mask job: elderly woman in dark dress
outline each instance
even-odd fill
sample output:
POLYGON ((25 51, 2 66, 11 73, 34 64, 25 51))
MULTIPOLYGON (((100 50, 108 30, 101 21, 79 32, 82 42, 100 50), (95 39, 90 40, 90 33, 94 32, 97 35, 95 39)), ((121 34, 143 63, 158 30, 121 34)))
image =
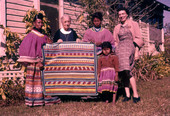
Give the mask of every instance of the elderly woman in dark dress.
POLYGON ((63 27, 61 29, 57 30, 57 31, 54 36, 53 41, 54 42, 60 43, 64 41, 73 41, 80 42, 80 40, 77 35, 75 31, 71 28, 70 29, 71 21, 71 17, 67 15, 63 15, 61 18, 61 22, 63 27))
POLYGON ((53 97, 49 96, 45 96, 43 93, 43 90, 41 76, 41 68, 43 67, 42 62, 42 46, 46 43, 52 43, 48 37, 46 35, 42 34, 43 18, 43 16, 40 12, 39 14, 35 16, 33 23, 34 27, 31 31, 23 40, 20 46, 19 51, 20 58, 17 60, 20 62, 27 64, 27 71, 25 87, 25 104, 29 106, 36 106, 47 105, 61 102, 59 98, 57 96, 53 97))
POLYGON ((120 24, 119 24, 115 27, 113 35, 114 35, 116 48, 116 55, 118 56, 119 60, 119 77, 121 78, 125 88, 126 96, 123 100, 123 102, 128 101, 131 99, 129 87, 129 84, 131 84, 133 92, 133 102, 136 103, 141 100, 137 92, 136 83, 136 81, 134 77, 132 76, 131 71, 134 65, 135 57, 135 51, 138 52, 139 48, 142 47, 143 43, 143 39, 142 41, 138 23, 128 18, 129 13, 127 9, 123 8, 122 8, 118 10, 118 14, 120 22, 120 24))

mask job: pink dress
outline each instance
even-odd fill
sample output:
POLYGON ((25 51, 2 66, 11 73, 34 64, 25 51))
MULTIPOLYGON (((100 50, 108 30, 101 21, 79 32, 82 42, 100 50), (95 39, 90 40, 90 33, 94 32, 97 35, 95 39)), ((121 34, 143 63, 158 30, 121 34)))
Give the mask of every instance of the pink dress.
POLYGON ((104 42, 108 41, 109 42, 113 45, 111 46, 114 46, 114 39, 112 33, 108 30, 104 28, 101 27, 100 31, 96 32, 94 28, 94 27, 91 28, 86 30, 86 31, 82 40, 84 42, 90 42, 96 44, 97 48, 97 54, 100 54, 101 53, 101 49, 100 45, 104 42))
POLYGON ((27 63, 27 72, 25 86, 25 104, 29 106, 30 106, 48 105, 61 102, 59 98, 56 96, 53 97, 49 96, 45 96, 43 93, 43 88, 41 76, 41 71, 39 67, 36 63, 41 62, 42 58, 42 47, 47 41, 47 36, 42 34, 39 32, 35 30, 32 30, 23 40, 20 46, 19 52, 20 58, 17 60, 20 62, 27 63))
POLYGON ((118 88, 117 82, 116 84, 115 81, 116 72, 120 71, 119 70, 118 66, 119 68, 118 57, 115 55, 109 54, 108 56, 104 56, 104 55, 99 56, 98 63, 98 75, 100 75, 98 81, 98 92, 101 93, 105 91, 112 92, 116 93, 118 88))

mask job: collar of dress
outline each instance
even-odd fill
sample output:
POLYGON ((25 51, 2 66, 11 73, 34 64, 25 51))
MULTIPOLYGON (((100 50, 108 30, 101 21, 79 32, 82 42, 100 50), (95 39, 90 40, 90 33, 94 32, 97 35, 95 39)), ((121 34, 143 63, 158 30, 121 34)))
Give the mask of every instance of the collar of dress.
POLYGON ((94 26, 90 29, 92 29, 92 31, 98 32, 103 31, 103 27, 97 28, 95 28, 94 26))
POLYGON ((61 28, 60 31, 64 34, 70 34, 71 33, 71 29, 67 30, 69 31, 64 30, 64 28, 61 28))
POLYGON ((128 25, 131 20, 131 19, 128 18, 125 22, 125 23, 120 25, 123 27, 129 26, 128 25))
POLYGON ((33 29, 30 31, 40 37, 43 37, 44 35, 37 31, 33 29))

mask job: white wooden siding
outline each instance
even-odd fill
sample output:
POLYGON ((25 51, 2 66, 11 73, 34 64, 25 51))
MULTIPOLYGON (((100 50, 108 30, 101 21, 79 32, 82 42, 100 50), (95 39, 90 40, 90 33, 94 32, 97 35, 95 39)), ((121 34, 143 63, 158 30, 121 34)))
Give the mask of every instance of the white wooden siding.
MULTIPOLYGON (((83 37, 83 35, 85 32, 86 28, 84 28, 84 26, 87 27, 87 24, 85 23, 80 23, 78 19, 77 19, 80 14, 82 14, 83 10, 83 8, 79 5, 72 3, 71 4, 68 2, 64 2, 64 14, 66 14, 70 16, 72 20, 71 24, 71 28, 73 28, 75 30, 79 37, 83 37)), ((88 14, 84 14, 84 17, 88 16, 86 15, 88 14)))
POLYGON ((22 22, 23 19, 25 14, 26 14, 26 10, 27 11, 32 8, 33 8, 33 0, 6 0, 6 26, 9 27, 12 32, 17 32, 23 34, 24 34, 26 29, 25 28, 25 23, 22 22))

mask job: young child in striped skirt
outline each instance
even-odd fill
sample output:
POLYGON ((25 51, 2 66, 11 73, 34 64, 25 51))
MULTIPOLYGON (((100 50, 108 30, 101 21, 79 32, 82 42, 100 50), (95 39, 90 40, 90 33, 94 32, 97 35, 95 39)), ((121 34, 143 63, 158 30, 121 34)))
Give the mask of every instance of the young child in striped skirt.
POLYGON ((102 98, 104 99, 106 103, 110 102, 110 94, 113 94, 113 104, 115 104, 116 98, 116 94, 118 87, 117 83, 115 82, 118 81, 118 75, 119 67, 118 58, 114 53, 112 50, 112 44, 111 46, 110 42, 103 42, 102 45, 102 52, 98 59, 98 83, 99 81, 98 86, 98 92, 101 93, 102 98))

